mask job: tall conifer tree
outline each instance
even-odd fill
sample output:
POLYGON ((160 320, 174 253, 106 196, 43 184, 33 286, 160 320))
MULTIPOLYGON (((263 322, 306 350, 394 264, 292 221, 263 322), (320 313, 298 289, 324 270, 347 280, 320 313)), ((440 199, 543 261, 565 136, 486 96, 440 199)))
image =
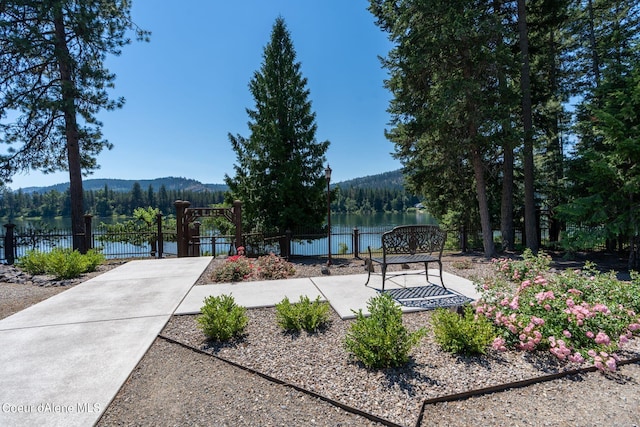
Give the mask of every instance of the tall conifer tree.
POLYGON ((316 129, 315 116, 311 109, 307 79, 302 76, 291 39, 283 18, 278 17, 273 27, 270 41, 264 49, 262 66, 254 75, 248 86, 255 101, 255 109, 248 109, 250 137, 228 135, 237 157, 234 177, 225 176, 231 196, 243 201, 243 217, 247 227, 264 231, 283 231, 300 227, 320 227, 325 219, 325 185, 324 170, 325 154, 330 142, 317 142, 315 138, 316 129))
POLYGON ((140 39, 146 39, 149 33, 137 29, 130 19, 131 2, 127 0, 48 0, 20 0, 0 2, 0 121, 0 143, 8 144, 7 154, 0 155, 0 180, 9 181, 16 172, 33 169, 49 172, 64 170, 69 171, 70 187, 69 194, 74 248, 85 251, 82 174, 98 167, 95 156, 103 149, 112 147, 100 132, 101 124, 95 115, 102 109, 111 110, 122 106, 124 99, 110 100, 106 89, 112 87, 115 77, 104 65, 107 54, 119 55, 122 47, 130 42, 126 34, 134 29, 140 39), (18 116, 12 123, 3 121, 9 114, 18 116))

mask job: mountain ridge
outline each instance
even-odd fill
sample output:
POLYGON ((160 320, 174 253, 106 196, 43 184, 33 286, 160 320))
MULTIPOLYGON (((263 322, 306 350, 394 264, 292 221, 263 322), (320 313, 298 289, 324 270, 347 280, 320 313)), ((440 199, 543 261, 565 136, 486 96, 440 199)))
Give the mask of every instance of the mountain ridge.
MULTIPOLYGON (((150 185, 156 193, 163 184, 167 190, 204 191, 226 191, 229 187, 225 184, 206 184, 194 179, 182 177, 162 177, 151 179, 133 180, 110 178, 91 178, 83 181, 83 190, 88 191, 100 190, 107 186, 109 190, 119 192, 129 192, 137 181, 144 192, 150 185)), ((403 185, 401 169, 378 174, 361 177, 339 182, 331 185, 343 188, 378 188, 401 189, 403 185)), ((43 194, 53 190, 64 193, 69 187, 69 182, 45 186, 36 186, 20 188, 13 192, 21 191, 25 193, 38 193, 43 194)))

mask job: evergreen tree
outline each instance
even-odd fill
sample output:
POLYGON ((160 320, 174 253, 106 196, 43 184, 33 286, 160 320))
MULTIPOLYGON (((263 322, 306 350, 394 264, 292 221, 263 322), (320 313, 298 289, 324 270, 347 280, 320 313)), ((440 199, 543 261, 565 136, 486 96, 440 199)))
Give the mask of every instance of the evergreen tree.
POLYGON ((141 187, 141 185, 136 181, 133 185, 130 194, 129 206, 130 212, 133 212, 136 208, 140 208, 144 207, 145 203, 141 187))
POLYGON ((503 98, 497 72, 510 57, 509 47, 497 42, 508 33, 504 27, 505 17, 496 12, 496 8, 488 2, 455 0, 444 2, 436 0, 370 0, 370 10, 377 19, 377 25, 387 32, 395 45, 383 63, 390 73, 386 85, 394 96, 390 104, 393 128, 386 135, 396 146, 396 157, 402 160, 409 190, 425 196, 430 212, 432 202, 443 195, 437 191, 445 187, 449 206, 463 206, 468 212, 468 200, 458 203, 466 195, 471 184, 475 187, 485 255, 492 257, 494 250, 488 177, 489 164, 499 147, 501 124, 512 110, 512 105, 503 98))
MULTIPOLYGON (((120 54, 121 48, 130 42, 125 33, 135 28, 130 18, 131 3, 127 0, 25 0, 0 3, 0 106, 0 120, 10 112, 19 114, 14 123, 0 123, 0 142, 10 145, 8 153, 0 157, 0 178, 7 181, 17 172, 32 169, 39 169, 45 172, 68 170, 70 180, 70 207, 74 248, 84 251, 84 219, 82 173, 97 168, 96 157, 104 147, 111 148, 100 132, 101 124, 95 115, 102 109, 111 110, 121 107, 123 100, 110 100, 106 89, 112 87, 115 76, 108 71, 104 64, 107 54, 120 54)), ((148 34, 138 30, 138 38, 145 38, 148 34)))
POLYGON ((322 225, 325 215, 325 181, 323 165, 329 142, 317 142, 315 138, 316 129, 315 114, 311 110, 306 78, 302 76, 291 39, 283 18, 279 17, 274 24, 270 41, 264 50, 262 67, 255 74, 248 85, 255 101, 255 109, 248 109, 250 138, 228 135, 237 157, 234 177, 225 176, 225 181, 230 189, 230 197, 243 201, 243 219, 248 229, 261 229, 265 231, 283 231, 301 226, 318 227, 322 225))

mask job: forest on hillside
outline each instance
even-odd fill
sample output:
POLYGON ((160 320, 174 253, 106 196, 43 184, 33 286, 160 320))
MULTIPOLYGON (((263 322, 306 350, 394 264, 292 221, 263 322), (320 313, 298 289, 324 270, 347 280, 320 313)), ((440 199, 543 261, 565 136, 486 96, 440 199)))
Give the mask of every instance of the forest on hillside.
MULTIPOLYGON (((116 191, 105 184, 102 189, 84 191, 85 212, 100 217, 109 217, 114 215, 131 216, 135 207, 157 207, 164 215, 170 215, 175 213, 174 202, 178 200, 188 200, 192 206, 207 207, 225 203, 226 191, 167 189, 163 184, 157 192, 151 184, 145 189, 136 181, 130 191, 116 191)), ((345 213, 401 212, 413 207, 420 201, 417 197, 409 194, 401 187, 394 185, 385 187, 379 179, 368 177, 370 183, 377 183, 377 188, 357 187, 347 182, 333 187, 331 208, 334 213, 345 213)), ((29 193, 4 189, 0 194, 0 216, 7 220, 22 217, 28 218, 70 216, 70 196, 69 191, 50 190, 44 193, 35 192, 29 193)))

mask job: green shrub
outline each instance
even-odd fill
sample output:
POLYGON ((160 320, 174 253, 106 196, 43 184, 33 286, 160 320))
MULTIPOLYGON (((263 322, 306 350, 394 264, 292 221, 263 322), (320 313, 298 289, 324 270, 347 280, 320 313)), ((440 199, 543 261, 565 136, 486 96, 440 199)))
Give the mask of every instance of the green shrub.
POLYGON ((345 243, 344 242, 340 242, 338 245, 338 254, 343 255, 347 254, 348 252, 348 245, 345 243))
POLYGON ((254 267, 249 259, 243 256, 236 255, 230 257, 221 265, 214 269, 212 276, 213 280, 217 282, 237 282, 249 279, 253 275, 254 267))
POLYGON ((196 319, 200 327, 208 338, 219 341, 226 341, 233 337, 239 336, 244 330, 248 322, 245 308, 237 305, 231 295, 223 295, 219 296, 210 296, 204 299, 204 305, 201 309, 201 315, 196 319))
POLYGON ((105 257, 102 253, 95 250, 91 248, 83 257, 84 263, 85 265, 84 272, 91 272, 95 271, 97 267, 105 262, 105 257))
POLYGON ((56 248, 47 254, 47 274, 51 274, 58 279, 70 279, 80 276, 84 271, 84 262, 81 254, 77 251, 71 251, 67 249, 60 249, 56 248))
POLYGON ((469 355, 476 354, 485 354, 487 348, 492 342, 495 336, 495 331, 490 321, 484 316, 476 316, 473 309, 467 305, 462 316, 447 309, 440 308, 435 311, 431 320, 436 341, 444 350, 449 352, 469 355))
POLYGON ((380 368, 404 365, 408 360, 410 351, 426 333, 424 327, 410 333, 402 323, 402 312, 400 308, 388 294, 383 293, 367 301, 367 307, 370 313, 370 317, 366 317, 360 309, 356 314, 356 320, 351 326, 345 338, 345 348, 368 368, 380 368))
POLYGON ((292 264, 281 257, 271 253, 271 254, 259 257, 256 262, 257 271, 257 275, 259 278, 268 280, 275 279, 284 279, 295 274, 295 269, 292 264))
POLYGON ((25 253, 25 255, 19 258, 16 264, 20 268, 28 273, 32 275, 38 275, 45 274, 46 270, 46 266, 47 260, 46 254, 42 252, 34 250, 30 250, 25 253))
POLYGON ((309 332, 313 332, 325 325, 329 318, 329 313, 330 305, 325 301, 321 301, 319 295, 313 302, 306 296, 301 296, 298 303, 292 304, 287 297, 275 306, 276 310, 276 317, 279 325, 284 329, 288 331, 299 331, 303 329, 309 332))
POLYGON ((104 255, 96 251, 92 250, 88 251, 85 255, 80 254, 77 250, 73 250, 60 248, 54 248, 50 252, 46 253, 38 251, 30 251, 18 260, 18 266, 30 274, 34 275, 41 274, 49 274, 60 280, 71 279, 78 277, 84 273, 94 271, 104 260, 104 255))

